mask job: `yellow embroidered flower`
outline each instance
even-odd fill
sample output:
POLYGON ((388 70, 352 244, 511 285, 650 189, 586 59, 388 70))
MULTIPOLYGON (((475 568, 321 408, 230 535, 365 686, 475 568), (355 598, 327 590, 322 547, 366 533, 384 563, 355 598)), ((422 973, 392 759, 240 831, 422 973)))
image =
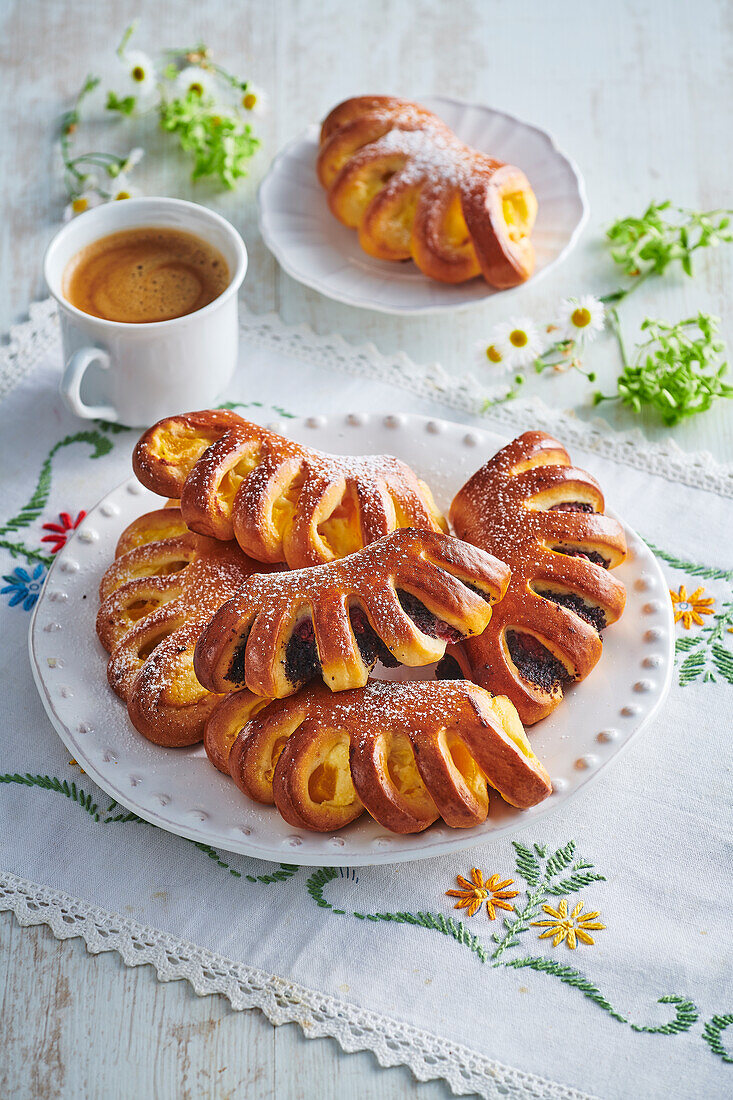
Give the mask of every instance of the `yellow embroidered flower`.
POLYGON ((470 882, 461 875, 456 876, 460 889, 446 891, 446 896, 460 898, 453 907, 457 909, 467 909, 468 916, 473 916, 480 908, 485 900, 489 919, 493 921, 496 917, 496 908, 513 912, 514 908, 508 901, 518 895, 518 891, 509 891, 505 888, 514 884, 512 879, 500 881, 499 874, 494 874, 486 880, 479 869, 472 868, 470 882))
POLYGON ((701 616, 713 614, 712 606, 715 602, 715 598, 701 598, 705 590, 701 585, 689 597, 685 585, 680 585, 678 593, 670 590, 670 596, 673 604, 675 624, 681 620, 685 630, 690 629, 693 622, 700 626, 704 623, 701 616))
POLYGON ((588 930, 602 930, 606 927, 596 919, 600 915, 599 911, 590 912, 580 918, 584 903, 580 900, 569 915, 567 900, 563 899, 556 910, 546 903, 541 909, 553 919, 532 922, 532 926, 547 927, 546 931, 540 934, 539 938, 546 938, 553 937, 553 947, 556 947, 565 940, 569 949, 575 949, 578 941, 592 946, 595 942, 588 930))

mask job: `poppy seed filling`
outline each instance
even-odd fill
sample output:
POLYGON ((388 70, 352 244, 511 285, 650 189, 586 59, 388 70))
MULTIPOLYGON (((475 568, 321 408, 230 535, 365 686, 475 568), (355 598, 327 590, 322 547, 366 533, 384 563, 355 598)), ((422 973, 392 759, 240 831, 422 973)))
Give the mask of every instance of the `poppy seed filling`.
POLYGON ((557 687, 572 680, 564 665, 540 642, 533 636, 518 631, 508 630, 505 635, 510 656, 521 676, 526 680, 538 686, 549 694, 557 687))

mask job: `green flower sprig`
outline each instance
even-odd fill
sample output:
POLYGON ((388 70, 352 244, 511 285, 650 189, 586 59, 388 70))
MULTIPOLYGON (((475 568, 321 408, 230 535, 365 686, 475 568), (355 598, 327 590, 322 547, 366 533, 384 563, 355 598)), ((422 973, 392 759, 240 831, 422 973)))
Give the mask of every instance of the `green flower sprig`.
MULTIPOLYGON (((733 397, 733 388, 722 380, 728 368, 723 356, 725 345, 719 335, 719 319, 703 313, 671 325, 647 317, 640 330, 648 336, 635 349, 631 359, 627 356, 619 316, 619 305, 651 276, 663 276, 672 265, 679 264, 686 275, 693 276, 693 253, 732 241, 731 210, 693 211, 673 205, 670 200, 650 203, 642 216, 618 219, 606 232, 612 259, 631 281, 613 291, 596 298, 590 295, 562 300, 558 320, 544 327, 546 334, 559 334, 543 348, 537 327, 530 319, 519 319, 497 326, 483 354, 492 362, 516 368, 533 367, 537 374, 575 370, 594 383, 597 374, 584 368, 583 355, 590 341, 608 324, 618 343, 623 370, 617 381, 617 392, 608 396, 596 391, 592 401, 597 405, 604 401, 619 400, 637 414, 646 406, 655 410, 664 424, 671 427, 683 419, 706 411, 716 399, 733 397)), ((513 385, 498 398, 485 401, 484 409, 517 396, 518 374, 513 385)))
MULTIPOLYGON (((155 64, 147 54, 129 47, 136 28, 135 22, 127 27, 116 50, 116 71, 106 80, 105 110, 122 118, 157 114, 161 129, 178 137, 179 146, 193 158, 192 178, 212 177, 230 189, 247 173, 247 164, 260 145, 248 119, 264 105, 263 93, 213 60, 207 45, 200 43, 193 47, 163 50, 161 63, 155 64)), ((125 156, 102 152, 75 153, 75 137, 82 119, 82 106, 102 83, 100 76, 88 75, 71 108, 62 118, 60 140, 65 182, 70 200, 66 218, 106 200, 130 197, 134 192, 128 181, 129 174, 142 157, 143 149, 135 149, 125 156)))
POLYGON ((608 396, 596 391, 593 398, 595 405, 611 400, 619 400, 638 414, 644 406, 655 408, 666 426, 673 426, 684 419, 708 410, 716 398, 733 398, 733 387, 723 381, 728 363, 720 360, 726 346, 719 336, 719 319, 700 312, 696 317, 687 318, 672 325, 647 317, 640 329, 647 334, 647 339, 636 348, 633 362, 629 362, 619 333, 623 370, 617 381, 617 393, 608 396))

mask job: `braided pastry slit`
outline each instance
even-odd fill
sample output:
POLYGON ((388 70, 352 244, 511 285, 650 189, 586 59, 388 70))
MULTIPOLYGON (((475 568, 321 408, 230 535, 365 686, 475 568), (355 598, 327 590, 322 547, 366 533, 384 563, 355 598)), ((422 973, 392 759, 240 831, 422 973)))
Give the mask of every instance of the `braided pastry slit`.
POLYGON ((504 594, 509 575, 506 566, 489 555, 445 534, 408 529, 395 532, 346 558, 310 569, 251 577, 234 598, 220 608, 202 634, 196 648, 195 667, 198 678, 209 690, 222 693, 246 687, 255 694, 277 699, 294 693, 304 683, 318 674, 334 692, 364 685, 377 659, 414 666, 428 665, 442 658, 447 642, 482 632, 491 618, 491 605, 504 594))
POLYGON ((291 697, 270 703, 252 718, 250 696, 232 696, 218 704, 207 726, 205 745, 213 762, 226 760, 229 773, 242 791, 256 801, 275 805, 286 821, 296 827, 325 831, 339 830, 361 815, 365 809, 384 827, 399 833, 421 832, 440 817, 452 828, 469 828, 485 820, 489 810, 489 786, 497 790, 505 800, 522 809, 538 803, 552 791, 548 775, 530 748, 514 708, 507 699, 493 698, 480 687, 464 681, 371 682, 367 687, 332 695, 323 684, 314 684, 291 697), (232 744, 232 731, 240 728, 232 744))
POLYGON ((512 573, 506 595, 484 633, 464 645, 469 675, 481 685, 511 698, 526 725, 547 716, 561 701, 566 685, 586 678, 602 655, 601 631, 621 616, 626 598, 623 585, 609 571, 624 560, 626 549, 623 531, 617 521, 603 514, 604 498, 599 485, 587 472, 571 466, 568 454, 557 441, 542 432, 527 432, 504 448, 472 476, 453 501, 450 517, 459 536, 497 555, 510 566, 512 573))
POLYGON ((263 562, 285 562, 295 569, 341 558, 401 526, 440 530, 446 527, 427 486, 403 463, 390 456, 333 456, 296 444, 233 414, 210 411, 165 418, 142 435, 133 455, 133 468, 140 481, 155 493, 180 498, 182 517, 192 531, 221 540, 235 538, 245 553, 263 562))

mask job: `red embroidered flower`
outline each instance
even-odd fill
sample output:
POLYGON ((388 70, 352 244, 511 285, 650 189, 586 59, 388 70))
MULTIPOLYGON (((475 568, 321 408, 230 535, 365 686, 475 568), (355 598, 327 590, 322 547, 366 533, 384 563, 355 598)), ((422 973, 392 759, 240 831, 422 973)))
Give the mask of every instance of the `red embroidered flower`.
POLYGON ((59 514, 60 523, 49 523, 43 524, 43 529, 52 532, 42 538, 40 542, 47 543, 53 543, 51 551, 54 554, 58 553, 65 545, 70 532, 75 530, 86 516, 86 511, 80 511, 75 520, 72 520, 71 516, 68 512, 63 512, 59 514))

